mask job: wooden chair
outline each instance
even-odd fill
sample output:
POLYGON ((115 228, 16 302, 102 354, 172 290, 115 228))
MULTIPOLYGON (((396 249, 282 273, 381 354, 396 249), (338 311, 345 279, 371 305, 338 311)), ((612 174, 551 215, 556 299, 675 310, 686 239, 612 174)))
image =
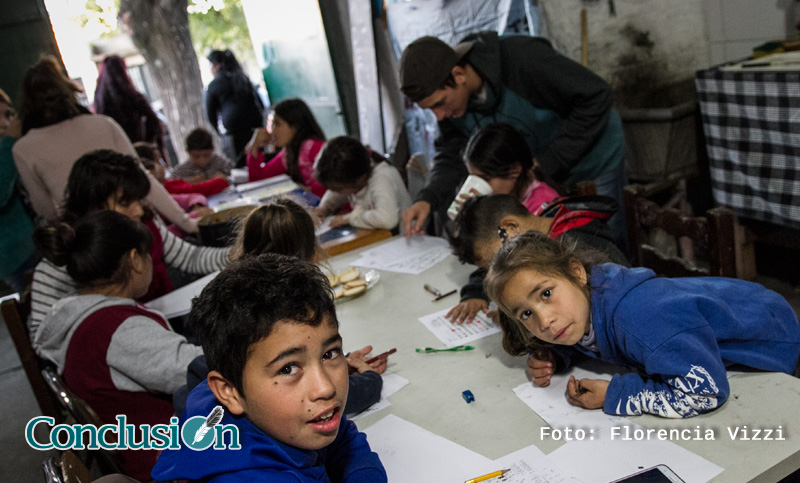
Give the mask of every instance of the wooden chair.
MULTIPOLYGON (((42 374, 51 392, 55 395, 61 406, 74 422, 86 425, 92 425, 99 428, 104 424, 95 411, 84 401, 75 395, 67 388, 62 379, 51 366, 42 370, 42 374)), ((115 451, 102 448, 98 450, 84 450, 81 454, 81 458, 87 467, 92 467, 92 463, 96 461, 102 475, 117 473, 123 473, 120 467, 119 454, 115 451)))
POLYGON ((0 310, 21 362, 23 368, 42 414, 54 418, 57 424, 63 420, 63 416, 59 409, 59 405, 47 385, 40 372, 46 363, 36 355, 32 347, 26 323, 28 312, 26 305, 12 298, 3 301, 0 305, 0 310))
POLYGON ((685 202, 685 193, 680 193, 680 180, 671 180, 666 182, 647 185, 630 185, 625 188, 625 199, 630 251, 633 264, 653 269, 657 274, 672 277, 701 276, 719 276, 752 280, 756 277, 753 246, 751 238, 738 223, 735 214, 727 208, 714 208, 707 211, 704 216, 691 216, 674 207, 664 207, 651 200, 653 196, 677 187, 679 200, 685 202), (680 240, 677 256, 664 253, 650 242, 650 231, 654 228, 661 229, 680 240), (707 253, 708 263, 701 265, 697 263, 695 253, 707 253))
POLYGON ((597 195, 597 190, 595 182, 591 180, 576 182, 575 190, 575 194, 579 196, 593 195, 597 195))

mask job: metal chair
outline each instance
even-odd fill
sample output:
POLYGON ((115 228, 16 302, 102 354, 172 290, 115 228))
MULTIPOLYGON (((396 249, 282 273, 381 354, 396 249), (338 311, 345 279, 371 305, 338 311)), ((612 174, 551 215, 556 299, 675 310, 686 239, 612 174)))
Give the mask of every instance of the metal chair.
POLYGON ((21 362, 23 368, 42 414, 54 418, 57 424, 63 420, 63 415, 55 398, 54 398, 40 372, 47 363, 36 355, 32 347, 26 322, 28 314, 26 304, 19 302, 15 299, 9 298, 0 303, 0 310, 21 362))
POLYGON ((43 463, 42 468, 45 478, 45 483, 88 483, 96 480, 85 464, 71 451, 68 450, 61 454, 60 458, 54 456, 46 459, 43 463))
POLYGON ((85 465, 73 452, 68 450, 60 458, 55 456, 47 458, 42 464, 42 468, 45 479, 45 483, 86 483, 90 482, 99 483, 140 483, 139 481, 127 476, 115 473, 103 476, 96 479, 89 469, 85 465))
MULTIPOLYGON (((42 370, 42 375, 48 386, 70 418, 76 422, 85 425, 92 425, 99 428, 104 424, 95 411, 84 401, 75 395, 67 388, 62 379, 53 368, 49 367, 42 370)), ((119 454, 115 451, 102 448, 98 450, 85 450, 81 452, 84 457, 81 458, 87 467, 91 467, 93 462, 96 462, 102 475, 106 475, 114 473, 123 473, 120 467, 119 454)))

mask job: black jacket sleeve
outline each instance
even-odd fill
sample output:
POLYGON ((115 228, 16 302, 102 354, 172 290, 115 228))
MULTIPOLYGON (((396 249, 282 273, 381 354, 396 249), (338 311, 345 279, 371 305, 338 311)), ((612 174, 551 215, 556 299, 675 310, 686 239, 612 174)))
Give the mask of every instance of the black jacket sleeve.
POLYGON ((506 86, 531 101, 533 105, 557 112, 566 122, 563 132, 552 142, 547 151, 538 157, 539 164, 556 182, 563 182, 567 177, 569 169, 580 161, 592 148, 606 126, 613 101, 611 86, 593 72, 574 61, 558 53, 546 42, 534 38, 522 36, 510 36, 503 39, 501 48, 503 76, 506 86))
POLYGON ((368 371, 358 374, 351 374, 349 377, 349 390, 345 408, 345 414, 356 414, 361 412, 380 400, 383 381, 381 375, 374 371, 368 371))
POLYGON ((462 302, 466 300, 479 298, 487 301, 489 300, 483 288, 483 282, 487 273, 487 269, 479 268, 470 274, 467 284, 462 287, 460 294, 461 300, 462 302))
POLYGON ((468 173, 466 166, 461 157, 461 152, 466 145, 468 139, 446 120, 439 123, 439 134, 434 143, 436 154, 434 158, 434 163, 425 187, 417 195, 416 201, 425 201, 430 203, 432 212, 438 210, 445 204, 449 204, 453 199, 460 184, 466 177, 468 173))
POLYGON ((218 92, 221 87, 219 79, 216 79, 210 83, 206 92, 205 103, 207 117, 212 127, 219 132, 218 121, 219 112, 221 108, 221 102, 219 92, 218 92))

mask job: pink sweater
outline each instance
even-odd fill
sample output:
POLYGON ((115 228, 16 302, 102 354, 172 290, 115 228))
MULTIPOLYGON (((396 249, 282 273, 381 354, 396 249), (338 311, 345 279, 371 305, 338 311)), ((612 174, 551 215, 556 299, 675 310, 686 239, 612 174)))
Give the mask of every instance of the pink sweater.
POLYGON ((537 180, 533 180, 520 200, 530 212, 536 214, 543 203, 548 202, 559 196, 555 190, 547 184, 537 180))
MULTIPOLYGON (((83 114, 44 128, 32 129, 16 142, 13 148, 14 160, 22 181, 29 193, 34 210, 41 216, 50 221, 55 221, 60 217, 67 181, 73 165, 83 154, 99 149, 108 149, 139 158, 121 127, 109 117, 101 115, 83 114)), ((151 188, 146 200, 164 217, 180 226, 183 230, 192 233, 197 233, 197 220, 192 220, 177 204, 162 185, 147 172, 151 188)))
MULTIPOLYGON (((322 185, 317 182, 314 176, 314 163, 324 144, 324 141, 308 139, 301 144, 298 156, 298 161, 301 175, 303 179, 303 185, 318 197, 322 197, 326 190, 322 185)), ((277 155, 268 162, 265 162, 265 157, 263 153, 259 153, 257 156, 247 155, 248 178, 250 182, 273 177, 287 172, 285 149, 282 149, 277 155)))

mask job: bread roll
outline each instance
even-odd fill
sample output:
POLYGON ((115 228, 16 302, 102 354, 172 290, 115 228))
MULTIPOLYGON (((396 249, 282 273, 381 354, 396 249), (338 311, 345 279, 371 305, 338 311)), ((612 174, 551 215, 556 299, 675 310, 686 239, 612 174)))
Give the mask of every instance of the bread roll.
POLYGON ((331 287, 336 287, 339 283, 339 279, 337 275, 332 273, 326 275, 331 287))
POLYGON ((357 279, 346 283, 345 286, 346 289, 353 288, 361 286, 365 286, 367 283, 367 281, 363 279, 357 279))
POLYGON ((343 294, 345 296, 352 296, 360 293, 365 291, 366 289, 366 285, 361 285, 351 288, 345 288, 343 294))
POLYGON ((353 269, 340 274, 338 276, 340 282, 345 284, 359 278, 361 273, 357 270, 353 269))

